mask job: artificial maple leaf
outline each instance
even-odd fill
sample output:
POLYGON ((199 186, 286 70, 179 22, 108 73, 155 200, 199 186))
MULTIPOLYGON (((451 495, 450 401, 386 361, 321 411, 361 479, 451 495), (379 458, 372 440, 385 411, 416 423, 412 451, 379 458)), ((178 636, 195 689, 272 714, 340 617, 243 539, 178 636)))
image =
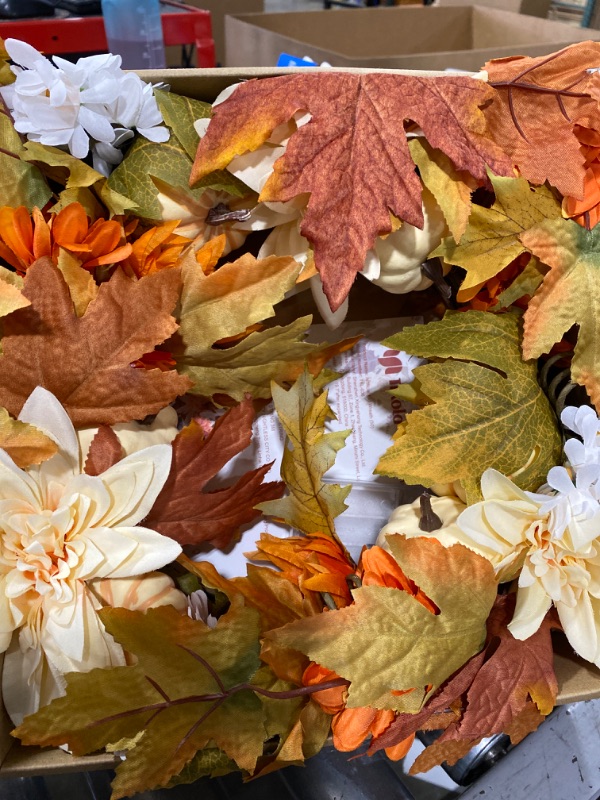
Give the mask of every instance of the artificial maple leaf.
POLYGON ((364 586, 354 591, 354 604, 319 616, 298 621, 267 634, 267 638, 285 647, 298 649, 314 661, 350 681, 347 707, 403 708, 403 698, 390 693, 428 686, 435 689, 482 647, 485 641, 485 623, 496 595, 496 583, 490 562, 459 544, 445 549, 437 540, 424 538, 407 539, 402 535, 387 537, 392 553, 403 572, 440 609, 438 614, 431 613, 414 597, 400 589, 377 586, 364 586))
POLYGON ((240 405, 230 410, 218 419, 207 436, 199 423, 193 421, 178 433, 172 444, 173 456, 169 476, 145 522, 149 527, 186 545, 196 545, 209 541, 216 547, 224 549, 233 543, 241 525, 251 522, 261 514, 255 508, 258 504, 281 496, 285 487, 281 482, 262 483, 272 464, 267 464, 246 473, 231 486, 212 492, 202 492, 205 486, 229 460, 246 448, 251 443, 254 414, 251 399, 245 399, 240 405))
MULTIPOLYGON (((393 444, 382 457, 376 469, 378 473, 401 478, 408 483, 429 486, 436 482, 462 481, 471 501, 479 499, 479 478, 486 468, 492 467, 507 475, 514 474, 514 481, 522 488, 536 491, 545 480, 548 470, 561 460, 561 440, 553 412, 537 381, 536 362, 523 362, 520 351, 521 335, 519 314, 515 312, 500 314, 469 311, 465 312, 447 312, 443 320, 409 328, 385 341, 386 346, 427 358, 446 359, 440 363, 431 363, 414 369, 421 391, 431 403, 410 413, 400 428, 393 444)), ((402 396, 403 386, 392 393, 402 396)))
POLYGON ((316 398, 313 382, 309 372, 305 370, 288 392, 273 384, 272 395, 278 418, 287 435, 287 444, 284 448, 281 467, 281 475, 289 491, 289 495, 282 499, 261 504, 260 508, 264 513, 279 519, 294 528, 308 534, 320 532, 336 539, 334 519, 347 508, 345 500, 352 486, 342 487, 336 484, 325 483, 323 476, 334 465, 337 452, 343 447, 350 430, 325 433, 325 421, 336 418, 327 402, 327 392, 323 391, 316 398))
POLYGON ((197 263, 186 261, 182 267, 183 283, 180 317, 180 330, 172 346, 178 370, 193 380, 193 392, 204 396, 225 395, 240 402, 247 392, 255 398, 271 398, 270 381, 291 382, 301 374, 307 361, 311 373, 317 374, 329 358, 353 346, 357 338, 348 339, 336 344, 313 345, 302 341, 312 321, 310 316, 301 318, 283 328, 279 326, 252 332, 231 347, 221 348, 214 345, 246 331, 253 325, 275 315, 274 307, 295 284, 300 268, 292 257, 271 257, 257 261, 250 253, 224 266, 207 276, 197 263))
POLYGON ((453 701, 460 700, 462 711, 435 727, 444 727, 444 732, 419 762, 415 762, 414 772, 424 771, 444 761, 452 763, 463 755, 480 739, 504 732, 509 734, 514 745, 536 728, 555 705, 558 687, 553 665, 551 630, 558 626, 553 616, 549 614, 534 635, 523 641, 514 638, 507 627, 514 613, 515 594, 498 597, 487 622, 486 648, 467 662, 423 708, 417 715, 400 714, 385 732, 372 743, 369 752, 373 753, 403 740, 409 733, 417 731, 451 705, 453 701))
POLYGON ((260 201, 286 201, 304 193, 311 193, 300 231, 313 245, 315 265, 320 272, 326 294, 333 311, 341 305, 377 236, 392 232, 390 213, 420 228, 423 224, 420 182, 411 159, 402 122, 410 119, 422 128, 431 146, 444 152, 458 170, 465 171, 480 180, 486 180, 486 164, 497 174, 512 175, 511 163, 491 139, 480 107, 491 100, 494 94, 484 82, 462 77, 435 78, 378 74, 354 75, 324 71, 320 74, 301 74, 239 84, 232 95, 213 109, 213 119, 199 145, 191 178, 191 185, 214 170, 226 167, 233 157, 260 146, 278 125, 288 122, 299 109, 311 113, 311 121, 292 134, 284 156, 275 163, 274 172, 261 192, 260 201))
POLYGON ((101 474, 114 465, 123 457, 123 448, 115 432, 109 426, 101 425, 91 442, 84 467, 84 471, 86 475, 96 476, 101 474))
POLYGON ((98 295, 81 318, 76 315, 68 287, 59 269, 47 258, 37 260, 27 271, 23 293, 32 306, 18 310, 4 319, 0 373, 0 403, 14 416, 18 415, 24 403, 36 386, 42 386, 52 392, 66 409, 75 426, 88 427, 140 419, 157 412, 187 390, 189 382, 177 373, 135 369, 129 364, 170 336, 178 326, 169 312, 177 302, 180 286, 180 276, 177 270, 171 270, 137 281, 130 280, 119 270, 99 288, 98 295))
POLYGON ((597 120, 599 75, 587 73, 589 68, 596 68, 600 62, 600 43, 588 41, 572 45, 548 56, 506 58, 487 62, 483 68, 487 71, 489 83, 496 91, 494 100, 483 112, 494 137, 525 179, 535 184, 542 184, 547 181, 564 195, 581 199, 583 195, 585 158, 580 150, 580 144, 573 130, 574 123, 597 120))
POLYGON ((49 459, 58 452, 58 445, 39 429, 31 425, 12 419, 5 409, 0 408, 0 448, 8 453, 17 466, 23 469, 34 464, 39 464, 49 459))
POLYGON ((234 599, 228 613, 220 618, 215 629, 180 614, 174 608, 166 606, 142 612, 106 608, 99 613, 106 628, 125 649, 136 656, 136 665, 68 674, 66 694, 28 718, 13 734, 27 744, 56 745, 67 743, 76 756, 104 748, 107 743, 143 735, 118 767, 111 800, 167 785, 198 752, 209 745, 219 748, 243 770, 252 771, 263 751, 265 714, 260 700, 247 684, 260 666, 258 655, 258 614, 234 599), (206 694, 213 699, 202 702, 197 699, 206 694))
POLYGON ((458 245, 452 237, 445 239, 431 255, 441 257, 448 263, 462 267, 467 273, 459 292, 457 300, 462 301, 461 293, 487 282, 526 250, 519 238, 521 234, 546 219, 560 219, 562 215, 560 203, 548 187, 532 188, 525 179, 500 177, 489 175, 497 198, 490 209, 474 205, 465 231, 458 245))
POLYGON ((600 267, 600 226, 588 231, 572 221, 556 220, 546 222, 522 235, 523 244, 550 269, 528 306, 524 319, 523 344, 523 355, 525 359, 536 358, 549 351, 574 324, 579 326, 578 334, 571 366, 572 380, 584 386, 596 408, 600 410, 600 352, 598 345, 600 334, 600 294, 598 290, 598 271, 600 267))
POLYGON ((455 241, 459 242, 467 226, 471 209, 471 194, 478 184, 468 172, 456 170, 451 161, 442 151, 433 149, 423 137, 417 137, 409 141, 409 148, 411 156, 419 170, 424 186, 431 192, 442 211, 451 234, 455 241))

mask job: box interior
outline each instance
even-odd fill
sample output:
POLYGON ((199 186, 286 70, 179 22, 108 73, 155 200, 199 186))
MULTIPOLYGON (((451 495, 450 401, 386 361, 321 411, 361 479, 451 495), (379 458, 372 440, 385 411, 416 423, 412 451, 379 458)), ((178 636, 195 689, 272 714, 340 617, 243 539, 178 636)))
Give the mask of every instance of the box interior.
MULTIPOLYGON (((60 749, 52 748, 24 747, 10 735, 13 726, 4 709, 0 705, 0 779, 63 772, 113 768, 118 761, 113 755, 104 753, 76 758, 60 749)), ((227 86, 242 80, 278 76, 305 71, 300 69, 255 68, 248 69, 144 71, 140 73, 143 79, 150 82, 164 82, 170 84, 173 91, 210 102, 227 86)), ((359 278, 352 291, 349 318, 355 320, 419 314, 426 314, 431 308, 431 298, 425 291, 408 297, 390 294, 359 278)), ((563 637, 558 637, 555 648, 555 667, 559 685, 558 705, 600 697, 600 670, 575 656, 563 637)), ((289 298, 278 308, 277 324, 286 324, 301 315, 315 310, 309 293, 303 292, 289 298)), ((358 74, 374 71, 370 69, 348 69, 342 71, 358 74)), ((419 75, 439 76, 444 73, 420 71, 419 75)), ((406 70, 397 70, 402 74, 412 74, 406 70)), ((315 323, 321 320, 315 312, 315 323)), ((0 675, 3 658, 0 654, 0 675)))

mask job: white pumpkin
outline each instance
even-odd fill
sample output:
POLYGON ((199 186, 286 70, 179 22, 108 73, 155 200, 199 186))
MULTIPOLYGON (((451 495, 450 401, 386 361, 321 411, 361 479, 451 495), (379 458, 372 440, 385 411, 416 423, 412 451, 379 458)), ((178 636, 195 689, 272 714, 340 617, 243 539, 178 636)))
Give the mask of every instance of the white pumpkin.
POLYGON ((408 537, 431 536, 439 539, 444 546, 449 546, 458 542, 463 538, 456 522, 458 517, 467 506, 456 497, 449 496, 441 497, 432 496, 430 500, 432 512, 442 520, 442 527, 432 532, 423 531, 419 526, 421 519, 421 501, 419 497, 413 503, 400 506, 393 511, 387 523, 380 532, 376 542, 379 547, 389 552, 390 548, 387 539, 387 534, 401 534, 408 537))
POLYGON ((439 206, 431 193, 424 187, 422 198, 422 206, 424 221, 423 230, 404 222, 397 231, 376 240, 375 247, 368 256, 363 275, 389 293, 403 294, 425 289, 432 285, 432 281, 422 274, 421 265, 440 243, 447 230, 445 219, 439 206))

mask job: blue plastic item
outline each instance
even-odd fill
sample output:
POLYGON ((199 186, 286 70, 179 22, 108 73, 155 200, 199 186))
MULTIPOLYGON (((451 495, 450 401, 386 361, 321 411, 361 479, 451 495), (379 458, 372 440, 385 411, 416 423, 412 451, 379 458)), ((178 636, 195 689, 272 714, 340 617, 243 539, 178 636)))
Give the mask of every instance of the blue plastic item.
POLYGON ((316 67, 319 65, 308 57, 301 58, 287 53, 281 53, 276 64, 277 67, 316 67))
POLYGON ((102 0, 102 10, 109 51, 122 56, 124 69, 160 69, 166 66, 159 0, 102 0))

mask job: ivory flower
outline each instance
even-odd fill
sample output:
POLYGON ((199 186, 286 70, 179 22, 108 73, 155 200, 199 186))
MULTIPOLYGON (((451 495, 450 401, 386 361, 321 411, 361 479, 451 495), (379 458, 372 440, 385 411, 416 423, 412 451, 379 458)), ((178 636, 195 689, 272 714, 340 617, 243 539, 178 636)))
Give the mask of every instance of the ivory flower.
POLYGON ((164 566, 179 555, 181 548, 176 542, 139 525, 151 509, 170 472, 171 446, 166 444, 153 445, 128 456, 96 478, 83 474, 81 453, 77 435, 64 409, 53 395, 38 386, 26 403, 19 418, 41 429, 59 444, 59 452, 47 462, 24 471, 18 468, 6 453, 0 449, 0 651, 6 651, 3 675, 3 695, 8 712, 15 724, 64 691, 64 673, 125 664, 122 648, 107 634, 96 612, 102 605, 87 583, 139 576, 164 566))
POLYGON ((482 476, 483 501, 468 507, 456 521, 464 536, 462 542, 492 561, 500 581, 513 579, 520 571, 515 614, 508 628, 516 639, 526 639, 537 631, 551 604, 555 606, 567 637, 576 652, 586 659, 600 666, 600 505, 591 490, 598 479, 600 467, 592 466, 578 471, 575 485, 566 470, 559 466, 549 471, 549 483, 556 493, 550 496, 521 491, 510 479, 489 468, 482 476))
POLYGON ((561 414, 561 420, 566 427, 580 436, 583 441, 581 442, 574 438, 568 440, 564 446, 565 453, 571 465, 576 469, 587 464, 600 464, 600 421, 594 410, 586 406, 580 407, 566 407, 561 414))

